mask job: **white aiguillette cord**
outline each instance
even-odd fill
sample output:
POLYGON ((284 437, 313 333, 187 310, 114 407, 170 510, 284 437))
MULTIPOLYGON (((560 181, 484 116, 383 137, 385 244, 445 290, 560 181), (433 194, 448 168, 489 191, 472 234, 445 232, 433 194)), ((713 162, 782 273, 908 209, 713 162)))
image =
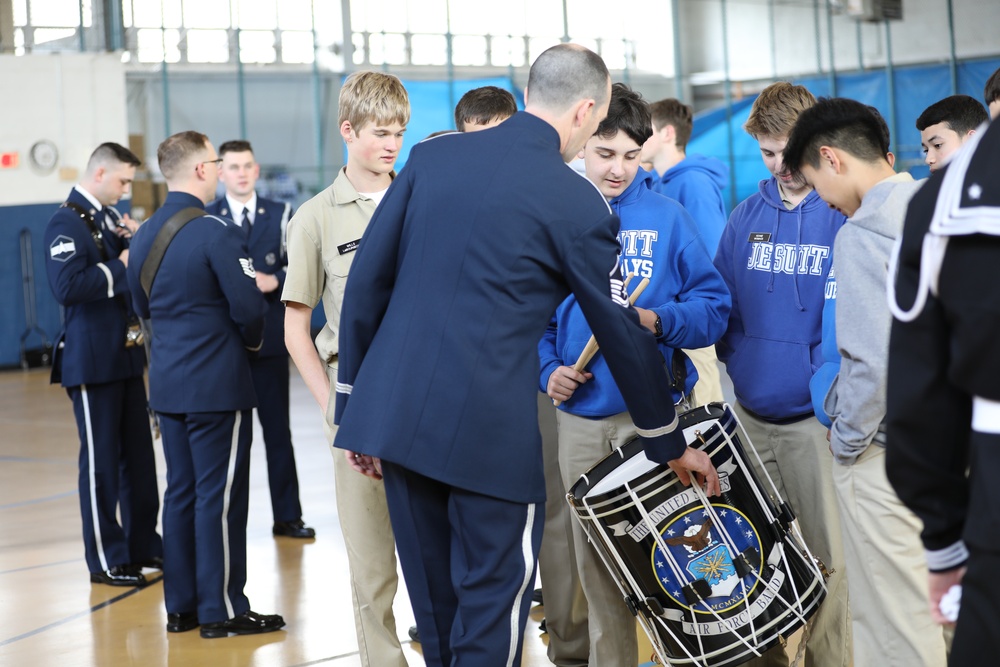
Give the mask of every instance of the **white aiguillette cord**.
MULTIPOLYGON (((581 373, 600 348, 593 334, 573 366, 573 370, 581 373)), ((629 304, 633 306, 637 299, 642 293, 649 283, 649 278, 643 278, 639 284, 629 297, 629 304)), ((628 284, 635 275, 630 273, 624 280, 623 287, 627 288, 628 284)), ((553 401, 554 406, 558 406, 563 402, 555 398, 553 401)))

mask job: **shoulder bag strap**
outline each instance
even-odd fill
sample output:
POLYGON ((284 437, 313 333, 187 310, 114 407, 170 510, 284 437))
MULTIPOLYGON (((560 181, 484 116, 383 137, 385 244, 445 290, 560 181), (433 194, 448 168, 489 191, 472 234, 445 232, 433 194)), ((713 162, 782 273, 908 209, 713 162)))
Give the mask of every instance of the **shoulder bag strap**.
POLYGON ((175 236, 183 226, 194 219, 206 215, 205 210, 194 207, 187 207, 177 212, 166 221, 157 234, 153 242, 150 250, 140 270, 140 282, 148 300, 150 296, 152 285, 166 251, 175 236))

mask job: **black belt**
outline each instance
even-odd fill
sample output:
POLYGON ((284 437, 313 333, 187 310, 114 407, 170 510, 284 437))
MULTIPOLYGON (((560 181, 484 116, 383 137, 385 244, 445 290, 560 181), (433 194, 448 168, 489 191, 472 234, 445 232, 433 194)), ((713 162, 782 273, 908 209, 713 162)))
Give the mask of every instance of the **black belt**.
POLYGON ((809 412, 783 418, 773 418, 760 415, 749 409, 744 404, 739 404, 740 408, 753 417, 759 420, 776 425, 786 425, 799 422, 815 416, 813 412, 809 412))

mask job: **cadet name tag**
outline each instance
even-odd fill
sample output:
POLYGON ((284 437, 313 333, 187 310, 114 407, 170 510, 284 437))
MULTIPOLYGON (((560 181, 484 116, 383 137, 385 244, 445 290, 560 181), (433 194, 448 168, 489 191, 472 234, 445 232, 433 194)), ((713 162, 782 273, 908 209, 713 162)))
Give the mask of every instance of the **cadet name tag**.
POLYGON ((756 232, 752 232, 749 236, 748 243, 765 243, 770 241, 771 235, 770 233, 756 232))
POLYGON ((344 244, 338 246, 338 251, 340 255, 343 255, 357 250, 361 239, 357 239, 344 244))

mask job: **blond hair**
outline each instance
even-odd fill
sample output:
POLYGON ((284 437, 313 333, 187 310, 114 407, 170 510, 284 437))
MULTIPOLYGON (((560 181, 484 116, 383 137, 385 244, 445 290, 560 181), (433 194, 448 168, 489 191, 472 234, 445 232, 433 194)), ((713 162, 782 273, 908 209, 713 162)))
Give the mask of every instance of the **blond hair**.
POLYGON ((776 137, 788 137, 800 113, 816 104, 816 99, 804 86, 792 84, 788 82, 777 82, 765 88, 754 102, 747 121, 744 125, 745 131, 756 138, 763 136, 776 137))
POLYGON ((169 137, 159 145, 157 154, 160 170, 165 179, 172 180, 188 167, 193 158, 199 157, 208 150, 208 136, 195 131, 183 131, 169 137))
POLYGON ((406 90, 398 78, 390 74, 372 71, 361 71, 353 73, 346 78, 340 92, 339 103, 339 125, 349 122, 355 134, 369 122, 381 125, 385 125, 397 122, 405 127, 410 117, 410 106, 406 90))

